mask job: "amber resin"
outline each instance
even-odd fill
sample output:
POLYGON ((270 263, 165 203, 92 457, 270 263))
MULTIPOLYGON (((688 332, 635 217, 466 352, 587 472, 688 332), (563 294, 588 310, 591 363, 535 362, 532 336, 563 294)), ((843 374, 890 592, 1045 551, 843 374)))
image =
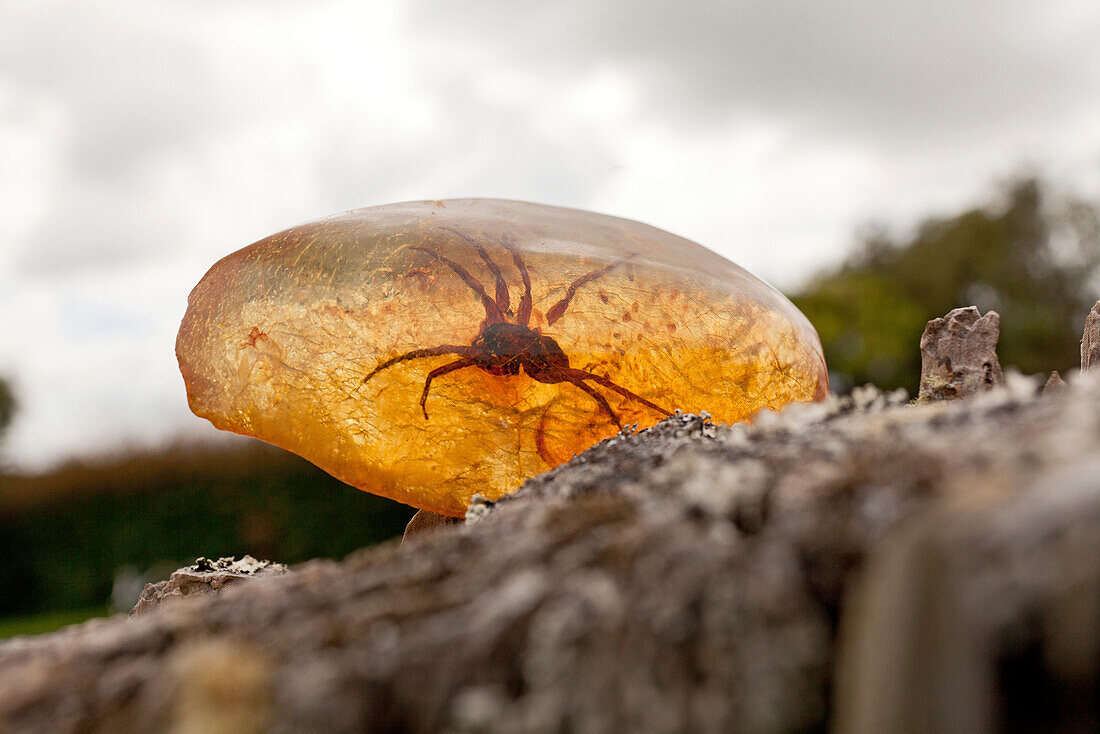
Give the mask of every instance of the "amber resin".
POLYGON ((777 291, 701 245, 640 223, 582 211, 511 201, 471 199, 405 203, 362 209, 292 228, 244 248, 216 263, 192 292, 175 347, 192 410, 220 428, 262 439, 301 455, 353 486, 442 514, 461 515, 475 492, 493 500, 629 424, 653 425, 669 410, 709 411, 719 423, 743 421, 760 409, 825 397, 827 377, 819 340, 805 317, 777 291), (435 370, 426 399, 424 381, 435 370))

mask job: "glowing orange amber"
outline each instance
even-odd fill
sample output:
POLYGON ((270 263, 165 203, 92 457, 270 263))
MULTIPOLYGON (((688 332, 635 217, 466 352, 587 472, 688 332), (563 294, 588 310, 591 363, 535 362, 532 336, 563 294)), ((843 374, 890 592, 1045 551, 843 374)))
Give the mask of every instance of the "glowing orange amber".
POLYGON ((474 492, 494 499, 617 431, 619 424, 653 425, 669 410, 708 411, 720 422, 744 421, 761 408, 824 398, 828 383, 819 340, 805 317, 782 295, 744 270, 695 243, 636 222, 581 211, 510 201, 471 199, 407 203, 362 209, 292 228, 251 245, 219 261, 194 289, 178 336, 177 352, 191 407, 217 427, 256 437, 293 451, 356 487, 435 512, 461 516, 474 492))

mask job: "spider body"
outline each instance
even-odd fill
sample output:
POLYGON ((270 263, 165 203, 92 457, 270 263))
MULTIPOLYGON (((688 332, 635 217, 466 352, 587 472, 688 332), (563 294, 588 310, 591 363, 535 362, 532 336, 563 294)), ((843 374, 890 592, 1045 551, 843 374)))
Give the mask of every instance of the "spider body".
POLYGON ((521 370, 531 378, 543 383, 553 383, 559 381, 554 377, 570 367, 568 357, 553 338, 541 334, 540 330, 509 323, 492 323, 485 325, 473 342, 473 346, 478 353, 473 365, 493 375, 518 375, 521 370))
MULTIPOLYGON (((429 419, 426 404, 433 379, 458 370, 475 367, 495 376, 518 375, 521 370, 534 380, 545 384, 570 383, 594 399, 601 410, 621 431, 622 422, 605 397, 586 381, 593 381, 664 416, 670 415, 669 411, 604 377, 595 373, 571 367, 568 356, 554 339, 529 326, 533 306, 530 274, 520 252, 505 238, 495 243, 510 253, 525 287, 517 313, 511 309, 509 291, 500 268, 481 243, 459 231, 447 228, 448 232, 471 244, 495 280, 495 297, 490 297, 482 283, 465 268, 449 258, 431 249, 417 246, 409 247, 433 256, 452 270, 481 300, 485 313, 479 332, 469 345, 446 345, 412 350, 379 364, 363 380, 364 384, 381 371, 401 362, 450 354, 460 358, 431 370, 426 376, 419 404, 424 418, 429 419)), ((570 283, 564 296, 547 311, 547 321, 552 324, 565 314, 578 289, 604 275, 632 257, 632 255, 584 274, 570 283)), ((541 434, 536 440, 543 452, 545 443, 541 434)))

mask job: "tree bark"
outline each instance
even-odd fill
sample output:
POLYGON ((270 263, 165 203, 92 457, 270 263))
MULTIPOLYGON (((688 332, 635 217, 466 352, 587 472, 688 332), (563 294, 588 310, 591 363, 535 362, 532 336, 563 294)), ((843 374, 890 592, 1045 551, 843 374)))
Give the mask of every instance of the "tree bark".
POLYGON ((936 720, 940 731, 990 731, 1013 715, 1046 724, 1095 718, 1097 668, 1100 559, 1100 387, 1080 379, 1067 392, 1037 398, 1038 384, 1021 380, 972 400, 904 408, 904 396, 863 389, 851 397, 760 416, 754 424, 718 428, 699 416, 676 415, 650 430, 610 439, 495 504, 475 502, 465 523, 358 553, 341 562, 312 562, 280 576, 241 583, 209 598, 169 600, 140 617, 94 621, 51 635, 0 643, 0 730, 12 732, 585 731, 810 731, 832 725, 846 732, 917 731, 936 720))

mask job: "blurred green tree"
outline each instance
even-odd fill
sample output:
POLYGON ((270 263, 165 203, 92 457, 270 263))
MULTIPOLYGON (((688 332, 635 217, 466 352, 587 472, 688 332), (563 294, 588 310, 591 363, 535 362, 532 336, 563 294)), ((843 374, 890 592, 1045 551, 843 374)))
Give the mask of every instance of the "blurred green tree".
POLYGON ((0 376, 0 438, 2 438, 14 417, 16 411, 17 405, 14 394, 8 381, 0 376))
POLYGON ((1055 193, 1037 177, 1026 177, 1007 184, 997 204, 975 208, 949 218, 925 220, 910 237, 896 240, 879 230, 862 237, 856 253, 836 269, 818 276, 792 298, 819 330, 836 393, 868 381, 884 388, 904 387, 915 394, 920 372, 919 338, 927 321, 959 306, 975 305, 983 312, 992 309, 1002 315, 999 353, 1002 364, 1029 374, 1079 366, 1079 341, 1085 315, 1097 298, 1100 267, 1100 211, 1095 204, 1073 196, 1055 193))

